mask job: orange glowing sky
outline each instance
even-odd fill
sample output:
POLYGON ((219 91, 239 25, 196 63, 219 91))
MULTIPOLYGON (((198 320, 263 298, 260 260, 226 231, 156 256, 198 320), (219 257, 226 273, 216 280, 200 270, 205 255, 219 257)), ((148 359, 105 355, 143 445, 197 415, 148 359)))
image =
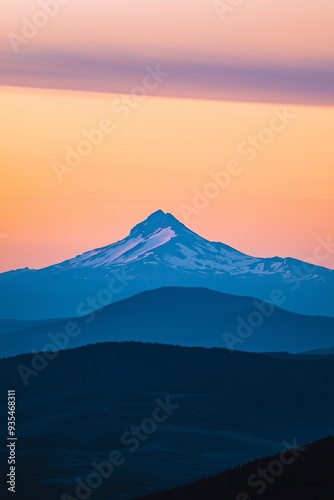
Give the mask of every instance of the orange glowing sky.
MULTIPOLYGON (((0 223, 0 271, 28 266, 38 268, 63 260, 86 250, 108 244, 127 235, 131 227, 159 208, 172 213, 192 229, 208 239, 222 241, 252 255, 279 255, 311 260, 319 238, 333 237, 334 150, 332 143, 334 126, 333 89, 334 37, 332 27, 334 5, 324 0, 275 1, 246 1, 221 21, 212 1, 198 0, 195 7, 191 0, 95 1, 69 1, 47 25, 15 54, 8 40, 8 33, 20 33, 23 16, 31 19, 36 11, 36 2, 14 0, 0 16, 0 72, 1 146, 0 193, 2 205, 0 223), (83 138, 83 131, 95 128, 107 118, 115 127, 72 172, 65 173, 60 183, 54 170, 54 161, 65 163, 66 147, 75 148, 83 138), (194 189, 203 192, 210 181, 210 172, 224 171, 231 160, 238 161, 240 171, 205 207, 185 218, 184 206, 192 206, 194 189), (285 107, 294 118, 251 160, 239 152, 240 144, 267 128, 276 113, 285 107), (140 102, 131 101, 125 119, 115 109, 115 101, 124 99, 145 77, 147 64, 153 67, 158 64, 170 74, 140 102)), ((334 257, 332 253, 322 265, 334 268, 334 257)))

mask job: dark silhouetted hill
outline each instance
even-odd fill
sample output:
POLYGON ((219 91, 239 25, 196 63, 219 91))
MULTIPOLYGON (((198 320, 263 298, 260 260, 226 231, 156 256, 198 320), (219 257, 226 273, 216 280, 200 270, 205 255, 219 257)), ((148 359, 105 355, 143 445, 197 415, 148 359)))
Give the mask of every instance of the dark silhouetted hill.
MULTIPOLYGON (((3 388, 16 389, 17 409, 17 424, 18 500, 57 499, 65 492, 75 497, 76 478, 85 479, 92 471, 92 463, 105 461, 112 450, 120 450, 126 462, 116 469, 109 480, 104 480, 91 498, 101 500, 109 498, 120 500, 188 483, 264 456, 270 456, 280 452, 285 441, 301 445, 333 434, 334 392, 334 361, 326 359, 278 359, 266 355, 237 352, 231 353, 224 349, 189 348, 166 345, 129 342, 125 343, 103 343, 59 352, 55 358, 47 361, 39 355, 24 355, 0 360, 0 380, 3 388), (179 406, 165 422, 159 423, 155 431, 143 440, 133 453, 121 440, 121 436, 152 416, 158 398, 179 406), (23 367, 31 370, 25 386, 19 372, 23 367)), ((0 452, 1 471, 7 469, 7 451, 4 446, 0 452)), ((0 414, 6 416, 6 398, 2 397, 0 405, 0 414)))
POLYGON ((200 480, 180 488, 141 497, 140 500, 248 500, 259 498, 265 500, 333 500, 334 496, 334 436, 329 437, 283 455, 283 461, 292 463, 284 464, 280 455, 272 456, 251 462, 243 466, 226 471, 218 475, 200 480))

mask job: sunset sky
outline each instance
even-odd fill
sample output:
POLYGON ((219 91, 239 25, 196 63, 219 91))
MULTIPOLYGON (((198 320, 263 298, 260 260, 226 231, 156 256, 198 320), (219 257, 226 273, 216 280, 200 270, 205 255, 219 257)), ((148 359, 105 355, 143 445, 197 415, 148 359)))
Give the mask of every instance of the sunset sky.
MULTIPOLYGON (((219 2, 208 0, 69 0, 53 6, 52 16, 45 14, 40 6, 48 1, 13 0, 0 6, 0 59, 1 159, 0 272, 27 266, 40 268, 125 237, 133 226, 159 208, 172 213, 190 228, 208 239, 224 242, 252 255, 264 256, 279 255, 311 260, 319 239, 334 238, 334 140, 334 3, 326 0, 246 0, 223 15, 219 2), (212 192, 212 175, 228 171, 232 162, 237 166, 229 181, 205 202, 199 193, 212 192), (84 152, 74 167, 66 163, 66 156, 82 147, 84 152), (87 154, 87 134, 98 143, 90 146, 87 154), (91 133, 100 126, 105 132, 91 133), (34 29, 33 21, 44 25, 34 29)), ((321 265, 334 268, 333 253, 321 265)))

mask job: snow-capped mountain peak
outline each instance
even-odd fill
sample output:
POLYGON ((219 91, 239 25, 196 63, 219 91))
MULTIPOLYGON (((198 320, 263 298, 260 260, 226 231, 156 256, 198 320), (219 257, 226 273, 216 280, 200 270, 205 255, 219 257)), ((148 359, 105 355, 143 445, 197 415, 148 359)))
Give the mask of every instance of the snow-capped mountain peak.
MULTIPOLYGON (((86 252, 71 259, 51 267, 52 271, 59 272, 68 270, 91 269, 102 269, 109 270, 121 266, 126 266, 128 271, 146 278, 150 272, 156 273, 158 266, 162 266, 161 270, 185 274, 189 273, 212 278, 220 278, 228 276, 265 275, 280 274, 288 279, 292 277, 289 261, 278 257, 264 259, 250 256, 242 253, 237 250, 222 243, 211 242, 193 232, 175 218, 172 214, 157 210, 133 228, 127 237, 113 244, 86 252)), ((305 276, 305 280, 316 276, 305 276)))
POLYGON ((175 217, 168 213, 158 210, 152 214, 145 220, 134 227, 130 232, 129 236, 113 244, 86 252, 74 258, 59 264, 56 269, 62 269, 89 267, 95 268, 100 267, 108 267, 113 265, 126 264, 146 257, 152 253, 152 251, 165 244, 178 235, 176 233, 186 229, 175 217))
MULTIPOLYGON (((170 286, 203 287, 231 294, 246 295, 271 302, 273 291, 281 291, 284 297, 284 306, 288 309, 308 314, 334 315, 332 303, 327 298, 333 295, 334 282, 333 271, 314 265, 304 266, 302 262, 289 258, 274 257, 270 258, 251 257, 223 243, 209 241, 187 228, 171 214, 158 210, 134 227, 125 238, 109 245, 91 250, 61 263, 36 271, 29 270, 0 275, 0 290, 5 298, 9 281, 17 283, 17 288, 20 292, 15 303, 15 310, 20 309, 21 318, 60 317, 72 314, 86 297, 114 295, 114 286, 115 276, 126 276, 126 285, 114 300, 120 300, 146 290, 170 286), (36 290, 40 301, 43 305, 43 317, 38 307, 32 308, 31 290, 36 290), (54 297, 55 290, 61 290, 66 298, 63 302, 51 300, 44 297, 54 297), (21 301, 23 287, 26 292, 27 300, 21 301), (113 289, 108 289, 110 282, 113 289), (27 314, 27 303, 30 307, 27 314)), ((9 301, 3 303, 0 313, 4 318, 13 308, 9 301)))
POLYGON ((222 243, 213 243, 203 238, 187 228, 171 214, 158 210, 134 227, 126 238, 110 245, 86 252, 74 258, 54 266, 55 271, 89 268, 94 269, 100 268, 111 269, 118 266, 136 266, 144 264, 146 274, 150 266, 154 270, 159 264, 171 270, 183 273, 195 273, 219 276, 228 274, 233 275, 242 275, 247 273, 268 274, 284 271, 286 267, 283 259, 272 261, 248 256, 222 243))

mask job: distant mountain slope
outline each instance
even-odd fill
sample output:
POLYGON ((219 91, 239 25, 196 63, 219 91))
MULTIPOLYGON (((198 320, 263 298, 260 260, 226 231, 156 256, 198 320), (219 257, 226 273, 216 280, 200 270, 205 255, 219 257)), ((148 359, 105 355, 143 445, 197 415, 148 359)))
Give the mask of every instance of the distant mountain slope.
POLYGON ((299 359, 303 360, 308 359, 327 359, 334 360, 334 354, 333 349, 321 349, 313 351, 304 352, 299 354, 292 354, 285 352, 269 352, 263 353, 269 356, 282 359, 299 359))
POLYGON ((24 329, 29 327, 36 323, 37 322, 30 321, 6 319, 0 319, 0 335, 7 333, 24 329))
POLYGON ((234 296, 199 288, 169 287, 142 293, 128 299, 112 304, 85 317, 61 320, 35 325, 29 328, 0 336, 0 355, 7 356, 38 350, 50 349, 55 345, 66 348, 71 348, 102 341, 135 341, 156 342, 188 346, 221 347, 255 352, 278 351, 286 351, 293 353, 330 346, 334 344, 334 318, 304 316, 282 310, 248 297, 234 296))
MULTIPOLYGON (((301 445, 333 434, 334 394, 334 361, 325 360, 275 359, 265 355, 236 352, 232 354, 223 349, 190 348, 129 342, 97 344, 61 352, 44 366, 37 360, 38 372, 29 377, 27 387, 23 382, 17 367, 35 367, 33 354, 0 360, 0 377, 3 387, 15 389, 18 407, 17 418, 19 433, 17 490, 24 493, 24 500, 58 500, 64 492, 75 498, 76 477, 84 480, 94 470, 92 462, 100 463, 107 460, 112 450, 119 450, 125 458, 124 466, 116 467, 111 477, 103 481, 90 497, 99 500, 128 500, 139 495, 188 483, 260 457, 279 453, 287 445, 282 442, 301 445), (131 452, 133 442, 121 441, 122 435, 152 417, 158 398, 163 402, 169 401, 174 408, 166 421, 158 423, 155 431, 140 441, 138 448, 131 452)), ((8 454, 3 446, 0 450, 0 468, 6 471, 8 454)), ((6 414, 6 399, 0 400, 0 414, 6 414)), ((243 491, 245 482, 239 487, 243 491)))
POLYGON ((45 319, 86 314, 80 305, 90 296, 99 301, 100 306, 132 296, 142 291, 169 286, 204 287, 230 294, 251 296, 272 302, 272 293, 280 289, 282 298, 281 308, 309 315, 321 315, 334 316, 334 271, 319 266, 309 265, 291 258, 257 258, 246 255, 222 243, 210 242, 190 230, 171 215, 158 210, 132 229, 127 238, 113 244, 86 252, 64 262, 39 270, 23 269, 0 274, 0 318, 45 319))
POLYGON ((296 450, 290 451, 284 455, 284 460, 292 463, 284 465, 280 455, 272 456, 251 462, 241 467, 226 471, 221 474, 175 489, 137 498, 142 500, 252 500, 257 493, 264 500, 332 500, 334 496, 334 436, 327 438, 296 450), (259 475, 259 470, 265 471, 266 479, 259 475))
POLYGON ((302 354, 309 355, 318 355, 329 356, 333 356, 334 354, 334 347, 328 347, 330 348, 317 349, 305 352, 305 353, 302 354))

